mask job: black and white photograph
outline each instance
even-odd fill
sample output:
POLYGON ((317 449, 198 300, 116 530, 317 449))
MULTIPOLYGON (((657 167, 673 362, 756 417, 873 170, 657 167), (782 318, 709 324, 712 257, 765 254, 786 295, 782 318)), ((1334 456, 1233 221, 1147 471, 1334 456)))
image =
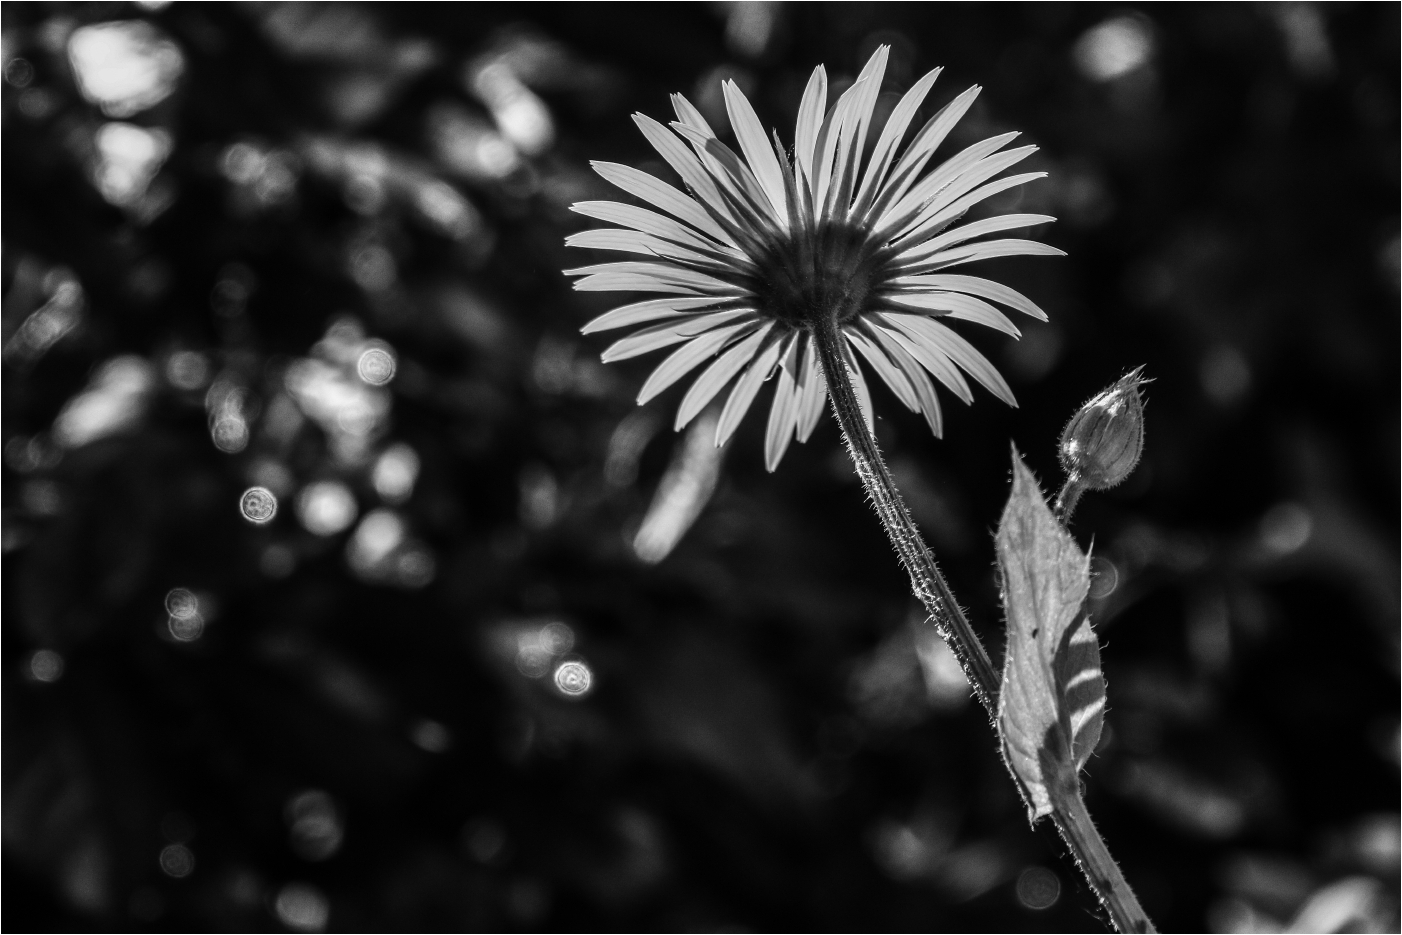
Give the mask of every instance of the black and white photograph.
POLYGON ((0 425, 3 930, 7 932, 1399 932, 1402 381, 1402 4, 1395 2, 1034 3, 734 2, 9 2, 0 7, 0 425))

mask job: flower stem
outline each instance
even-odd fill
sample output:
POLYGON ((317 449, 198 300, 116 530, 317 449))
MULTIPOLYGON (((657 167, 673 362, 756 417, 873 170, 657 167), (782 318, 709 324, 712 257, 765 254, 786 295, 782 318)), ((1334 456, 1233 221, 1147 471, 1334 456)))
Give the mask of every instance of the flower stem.
MULTIPOLYGON (((840 330, 835 320, 824 318, 815 328, 815 338, 833 407, 853 462, 876 511, 911 580, 913 592, 922 601, 938 633, 953 650, 975 694, 998 731, 998 700, 1000 680, 987 653, 951 592, 893 482, 874 437, 863 416, 845 364, 840 330)), ((1108 911, 1118 932, 1151 932, 1155 931, 1095 827, 1078 793, 1053 812, 1053 821, 1093 890, 1108 911)), ((1076 490, 1064 512, 1068 515, 1080 493, 1076 490)))
POLYGON ((993 720, 997 717, 998 676, 988 655, 953 596, 893 482, 874 437, 863 416, 843 359, 842 338, 836 321, 825 317, 814 332, 832 404, 853 462, 876 511, 911 580, 913 592, 925 607, 938 633, 953 649, 975 694, 993 720))
POLYGON ((1071 850, 1075 860, 1110 916, 1115 929, 1120 932, 1148 933, 1157 931, 1138 901, 1096 828, 1078 790, 1056 804, 1052 817, 1060 834, 1071 850))

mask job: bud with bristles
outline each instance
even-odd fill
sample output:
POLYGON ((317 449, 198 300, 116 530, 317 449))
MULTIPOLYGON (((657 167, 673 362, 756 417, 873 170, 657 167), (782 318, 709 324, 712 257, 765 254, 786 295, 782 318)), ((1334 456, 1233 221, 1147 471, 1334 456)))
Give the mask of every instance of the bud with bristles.
POLYGON ((1139 389, 1145 382, 1141 367, 1125 376, 1082 406, 1066 425, 1059 444, 1059 457, 1068 479, 1058 503, 1060 514, 1067 517, 1084 490, 1107 490, 1119 484, 1132 473, 1140 458, 1144 442, 1144 408, 1139 389))

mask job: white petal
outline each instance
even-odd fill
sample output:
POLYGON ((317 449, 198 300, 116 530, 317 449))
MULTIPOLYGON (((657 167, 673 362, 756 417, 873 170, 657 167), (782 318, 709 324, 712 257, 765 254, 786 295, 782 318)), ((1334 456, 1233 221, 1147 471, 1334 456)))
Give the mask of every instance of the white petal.
POLYGON ((1017 407, 1016 402, 1011 390, 996 368, 964 338, 937 321, 927 318, 912 319, 903 315, 909 328, 937 348, 996 396, 1012 407, 1017 407))
MULTIPOLYGON (((702 291, 719 294, 740 294, 743 290, 732 284, 701 272, 665 262, 623 261, 576 268, 564 271, 565 275, 591 277, 598 274, 629 274, 647 278, 664 285, 683 285, 702 291)), ((575 288, 579 289, 580 285, 576 283, 575 288)), ((596 289, 584 291, 602 291, 596 289)))
POLYGON ((671 131, 660 123, 642 114, 634 114, 633 119, 650 142, 689 187, 715 211, 725 217, 734 218, 717 190, 714 179, 704 168, 692 151, 671 131))
POLYGON ((918 316, 879 313, 872 318, 904 349, 963 402, 967 404, 972 403, 972 392, 963 376, 955 365, 942 350, 930 342, 915 327, 919 320, 918 316))
POLYGON ((709 256, 635 230, 619 229, 593 229, 566 236, 565 245, 571 247, 628 252, 658 258, 680 261, 690 266, 704 266, 718 262, 709 256))
POLYGON ((907 91, 891 113, 873 150, 871 161, 865 173, 854 210, 859 215, 869 206, 876 195, 894 158, 895 152, 911 121, 942 69, 936 68, 929 72, 907 91))
POLYGON ((819 126, 818 134, 815 140, 811 170, 808 174, 809 195, 814 208, 813 216, 816 218, 819 212, 816 206, 820 203, 818 197, 820 190, 825 191, 826 175, 830 172, 831 156, 835 150, 839 108, 843 104, 844 96, 840 97, 828 108, 819 126))
POLYGON ((724 445, 734 433, 757 394, 762 384, 770 375, 778 359, 779 342, 771 342, 761 353, 756 361, 745 371, 732 390, 722 411, 717 427, 715 441, 717 447, 724 445))
POLYGON ((895 304, 915 309, 925 309, 947 312, 946 317, 969 321, 987 326, 1020 339, 1021 333, 1009 319, 994 307, 979 299, 957 293, 933 292, 893 294, 886 296, 887 300, 895 304))
POLYGON ((958 246, 932 255, 907 267, 904 272, 911 275, 930 272, 956 265, 992 258, 1020 255, 1041 256, 1065 256, 1065 251, 1037 242, 1020 239, 1000 239, 958 246))
MULTIPOLYGON (((769 199, 748 165, 728 147, 713 136, 708 136, 688 125, 679 122, 673 124, 673 128, 691 143, 694 150, 713 176, 731 196, 739 201, 738 207, 743 226, 757 227, 763 229, 778 223, 778 217, 769 199)), ((738 206, 727 203, 728 209, 735 215, 738 206)))
POLYGON ((948 159, 923 178, 902 198, 888 209, 877 221, 877 229, 882 230, 898 231, 906 227, 938 193, 982 159, 996 152, 1020 134, 1014 131, 987 139, 971 145, 948 159))
POLYGON ((709 138, 715 138, 715 133, 699 111, 682 94, 675 93, 670 96, 679 121, 699 131, 709 138))
POLYGON ((920 232, 937 230, 961 213, 952 209, 953 203, 982 183, 1037 151, 1037 146, 1025 146, 1009 151, 989 156, 968 167, 933 197, 905 227, 909 232, 908 239, 913 241, 920 236, 920 232))
POLYGON ((826 108, 827 84, 825 69, 820 65, 813 72, 806 87, 798 112, 795 140, 795 157, 805 176, 811 180, 813 173, 814 150, 826 108))
POLYGON ((934 238, 912 246, 897 258, 902 261, 919 257, 959 243, 992 233, 1024 228, 1054 221, 1054 217, 1036 214, 1013 214, 988 218, 953 228, 934 238))
POLYGON ((687 340, 691 337, 676 327, 677 322, 668 322, 638 331, 616 342, 603 352, 600 359, 605 363, 616 362, 645 354, 687 340))
POLYGON ((890 47, 882 44, 873 54, 859 75, 855 88, 860 87, 853 96, 851 108, 842 128, 828 199, 828 215, 844 219, 848 214, 860 167, 860 162, 864 149, 866 134, 871 121, 874 105, 879 96, 890 47))
POLYGON ((818 159, 815 165, 815 207, 828 205, 830 189, 835 179, 834 160, 839 150, 839 145, 849 121, 853 119, 856 100, 865 88, 864 79, 860 79, 839 97, 825 123, 818 140, 818 159))
MULTIPOLYGON (((958 218, 974 205, 1003 191, 1046 177, 1047 172, 1035 172, 1010 176, 989 182, 966 194, 939 210, 937 214, 921 225, 931 233, 935 233, 947 223, 958 218)), ((911 236, 907 238, 913 244, 912 249, 919 249, 918 237, 911 236)))
POLYGON ((942 437, 942 412, 937 395, 928 374, 915 358, 888 332, 883 328, 872 326, 871 333, 906 377, 915 392, 920 404, 920 409, 935 437, 942 437))
POLYGON ((893 281, 895 285, 927 287, 940 290, 957 291, 990 299, 1043 321, 1047 320, 1047 314, 1024 295, 1004 285, 982 278, 957 274, 906 275, 893 281))
POLYGON ((590 334, 640 324, 662 318, 678 317, 693 314, 699 309, 725 301, 722 297, 707 296, 698 298, 684 298, 678 297, 648 300, 619 307, 595 318, 581 328, 581 333, 590 334))
POLYGON ((798 351, 800 335, 795 333, 787 337, 779 358, 779 370, 776 382, 776 389, 766 429, 765 446, 765 460, 767 471, 774 472, 793 438, 799 398, 795 375, 798 369, 798 351))
POLYGON ((659 282, 656 277, 642 275, 634 273, 602 272, 589 275, 573 283, 573 290, 584 292, 610 292, 619 291, 654 292, 686 296, 700 296, 700 290, 673 282, 669 283, 659 282))
POLYGON ((802 443, 808 440, 823 412, 826 395, 826 380, 818 361, 818 354, 814 340, 810 335, 803 344, 803 360, 800 371, 801 374, 795 426, 797 440, 802 443))
POLYGON ((594 249, 625 251, 652 256, 653 252, 650 244, 659 239, 637 231, 618 229, 592 229, 569 235, 565 238, 566 246, 594 249))
POLYGON ((668 321, 639 331, 614 343, 602 355, 602 362, 609 363, 631 358, 692 338, 712 328, 734 322, 751 314, 746 310, 732 310, 697 316, 691 316, 679 321, 668 321))
POLYGON ((745 200, 752 200, 763 215, 772 216, 772 207, 750 168, 722 143, 702 115, 683 95, 673 94, 671 98, 678 117, 672 128, 691 143, 697 156, 712 176, 732 189, 742 192, 745 200))
POLYGON ((728 234, 697 202, 666 183, 629 166, 596 161, 591 164, 603 178, 622 189, 724 242, 733 243, 728 234))
POLYGON ((759 348, 761 342, 772 326, 771 322, 726 351, 695 380, 682 400, 675 419, 674 430, 679 430, 691 421, 740 369, 751 362, 759 348))
POLYGON ((593 201, 576 203, 569 209, 586 216, 628 227, 723 258, 727 256, 720 245, 673 219, 637 206, 614 202, 593 201))
POLYGON ((747 321, 716 329, 696 338, 674 352, 652 373, 640 391, 638 398, 639 405, 645 403, 660 393, 702 362, 717 352, 731 339, 755 327, 754 321, 747 321))
POLYGON ((848 328, 844 330, 846 337, 859 354, 866 360, 906 407, 912 411, 919 411, 920 405, 913 388, 903 374, 895 367, 882 349, 873 345, 865 336, 856 330, 848 328))
POLYGON ((859 81, 865 80, 866 84, 854 103, 855 113, 855 129, 853 150, 849 159, 855 179, 859 161, 864 151, 866 136, 872 120, 875 104, 880 94, 886 68, 889 58, 890 46, 883 44, 872 55, 858 76, 859 81))
POLYGON ((749 165, 773 208, 781 224, 786 226, 788 221, 782 171, 763 128, 748 99, 733 81, 727 81, 721 84, 733 131, 749 165))
POLYGON ((932 117, 922 128, 893 169, 887 183, 880 192, 877 199, 877 206, 890 206, 903 198, 935 151, 970 107, 981 91, 977 84, 964 91, 932 117))

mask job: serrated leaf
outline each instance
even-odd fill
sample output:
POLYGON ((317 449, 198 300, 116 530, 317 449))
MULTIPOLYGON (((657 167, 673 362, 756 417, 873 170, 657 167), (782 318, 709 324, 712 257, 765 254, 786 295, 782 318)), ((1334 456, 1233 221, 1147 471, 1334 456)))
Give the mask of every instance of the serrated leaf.
POLYGON ((1050 813, 1063 795, 1079 795, 1076 776, 1094 750, 1103 726, 1105 691, 1097 640, 1083 608, 1089 588, 1089 560, 1050 511, 1034 477, 1014 450, 1012 490, 997 532, 997 555, 1002 577, 1008 642, 1000 696, 998 721, 1006 760, 1022 786, 1031 821, 1050 813))

